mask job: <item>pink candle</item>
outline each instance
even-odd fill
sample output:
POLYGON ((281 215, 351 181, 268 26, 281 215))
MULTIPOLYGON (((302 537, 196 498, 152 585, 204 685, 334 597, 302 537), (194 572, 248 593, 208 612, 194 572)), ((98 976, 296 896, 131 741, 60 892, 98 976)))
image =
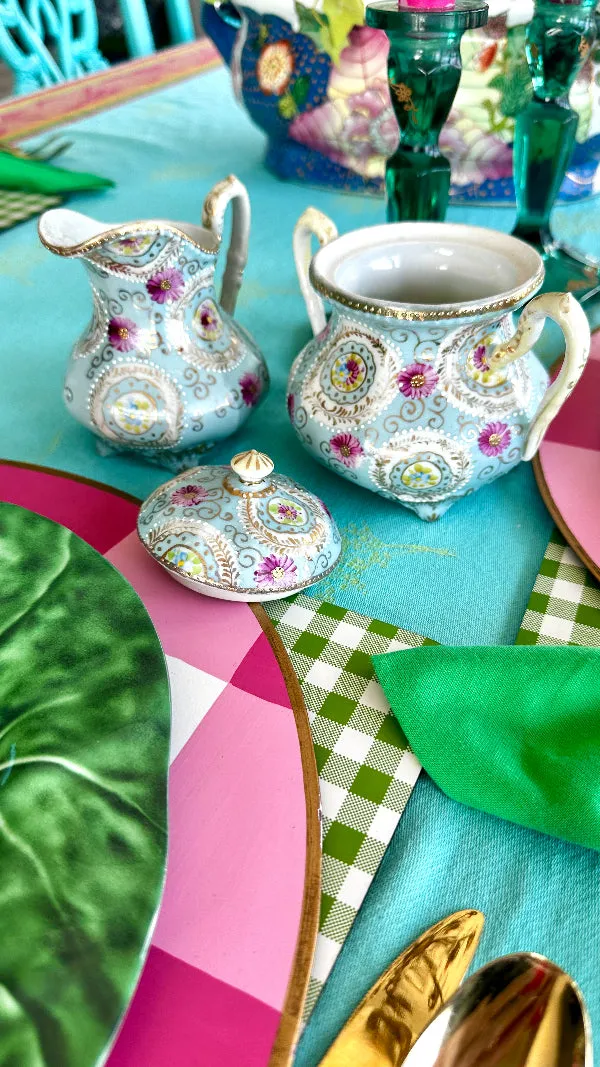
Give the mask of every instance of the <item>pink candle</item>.
POLYGON ((454 0, 398 0, 398 9, 409 9, 426 11, 427 10, 447 10, 453 8, 454 4, 454 0))

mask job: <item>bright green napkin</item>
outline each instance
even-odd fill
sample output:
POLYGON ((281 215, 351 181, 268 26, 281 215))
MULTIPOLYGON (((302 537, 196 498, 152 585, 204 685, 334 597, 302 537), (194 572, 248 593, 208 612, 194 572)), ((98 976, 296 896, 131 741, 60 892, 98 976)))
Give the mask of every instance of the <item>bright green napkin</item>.
POLYGON ((427 646, 373 657, 375 670, 392 708, 414 752, 431 778, 452 798, 474 808, 575 843, 600 850, 600 650, 566 647, 495 647, 455 648, 427 646))
POLYGON ((111 187, 115 183, 111 180, 88 173, 66 170, 47 163, 14 155, 8 152, 0 151, 0 188, 48 194, 57 194, 111 187))

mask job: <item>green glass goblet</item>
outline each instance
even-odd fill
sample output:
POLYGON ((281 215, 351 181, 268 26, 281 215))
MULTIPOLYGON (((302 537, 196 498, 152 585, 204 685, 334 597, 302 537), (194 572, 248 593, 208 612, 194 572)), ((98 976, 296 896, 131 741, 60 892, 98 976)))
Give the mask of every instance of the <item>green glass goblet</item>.
POLYGON ((578 117, 568 102, 568 94, 593 45, 596 35, 595 0, 536 0, 534 16, 527 30, 526 43, 527 57, 533 84, 533 98, 517 118, 514 145, 514 177, 518 219, 512 233, 537 247, 545 261, 546 275, 543 289, 547 291, 571 290, 581 299, 591 296, 600 284, 600 262, 588 259, 553 238, 550 223, 550 214, 566 172, 574 148, 578 117))
POLYGON ((451 109, 459 84, 461 72, 460 44, 463 33, 468 29, 485 25, 488 9, 484 0, 403 0, 375 0, 366 7, 366 24, 385 31, 389 39, 388 76, 391 97, 400 130, 400 143, 386 165, 387 221, 424 220, 443 220, 446 214, 450 185, 450 163, 438 148, 439 135, 451 109))

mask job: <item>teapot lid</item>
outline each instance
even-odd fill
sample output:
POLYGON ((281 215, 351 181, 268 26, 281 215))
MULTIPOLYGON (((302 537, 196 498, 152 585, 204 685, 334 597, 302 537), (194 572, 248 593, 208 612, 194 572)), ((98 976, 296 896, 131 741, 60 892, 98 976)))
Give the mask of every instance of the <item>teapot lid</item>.
POLYGON ((275 473, 273 461, 266 455, 253 449, 235 455, 228 466, 207 465, 189 469, 156 489, 141 506, 137 524, 138 534, 148 553, 176 579, 199 592, 222 599, 245 601, 263 601, 289 596, 319 581, 333 570, 339 559, 341 544, 339 532, 325 505, 315 496, 287 477, 275 473))

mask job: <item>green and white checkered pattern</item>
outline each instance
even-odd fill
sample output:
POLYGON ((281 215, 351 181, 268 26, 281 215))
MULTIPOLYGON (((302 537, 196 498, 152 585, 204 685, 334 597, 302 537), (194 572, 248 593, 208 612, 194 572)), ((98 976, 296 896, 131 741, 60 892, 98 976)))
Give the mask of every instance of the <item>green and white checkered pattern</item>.
POLYGON ((559 532, 555 530, 547 547, 516 642, 519 645, 574 645, 600 648, 600 585, 590 574, 559 532))
POLYGON ((381 687, 374 675, 371 655, 435 643, 414 634, 303 594, 291 599, 264 604, 287 650, 301 684, 308 711, 320 780, 323 829, 322 888, 320 928, 304 1017, 309 1017, 381 861, 421 769, 389 707, 381 687))
POLYGON ((62 196, 48 195, 32 192, 0 189, 0 230, 5 230, 62 202, 62 196))

